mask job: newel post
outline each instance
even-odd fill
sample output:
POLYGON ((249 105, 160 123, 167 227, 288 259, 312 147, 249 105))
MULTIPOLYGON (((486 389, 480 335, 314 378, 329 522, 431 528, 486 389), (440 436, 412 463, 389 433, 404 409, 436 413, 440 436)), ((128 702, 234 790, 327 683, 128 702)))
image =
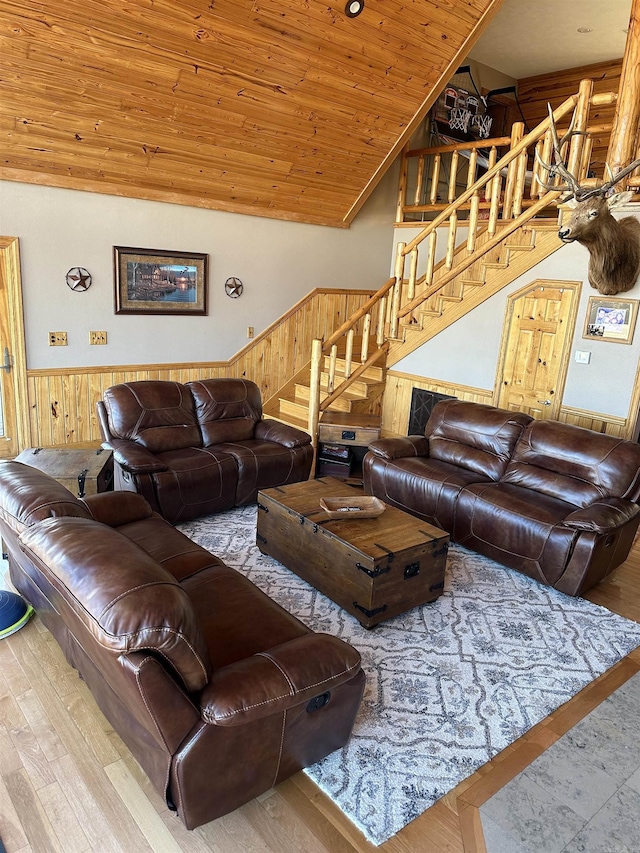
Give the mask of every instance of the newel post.
POLYGON ((397 245, 397 250, 395 268, 395 283, 392 296, 389 337, 396 338, 398 334, 399 322, 399 314, 401 299, 402 286, 404 274, 405 255, 406 243, 400 241, 397 245))
POLYGON ((319 422, 320 400, 320 384, 322 357, 322 349, 323 343, 321 339, 312 339, 310 375, 310 391, 308 415, 308 431, 311 436, 314 453, 312 466, 309 479, 313 479, 315 475, 318 446, 319 422))
MULTIPOLYGON (((635 158, 640 117, 640 0, 632 0, 629 27, 621 72, 619 93, 615 111, 614 120, 607 157, 607 161, 614 175, 635 158)), ((616 189, 623 190, 626 186, 628 178, 620 182, 616 189)))

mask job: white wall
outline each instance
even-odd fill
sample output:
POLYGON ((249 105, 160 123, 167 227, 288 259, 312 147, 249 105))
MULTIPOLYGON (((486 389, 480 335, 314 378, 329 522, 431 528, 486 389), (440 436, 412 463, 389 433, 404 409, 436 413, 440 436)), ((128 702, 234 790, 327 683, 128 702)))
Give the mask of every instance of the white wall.
MULTIPOLYGON (((588 251, 577 243, 565 246, 451 326, 394 366, 394 370, 429 378, 492 390, 495 382, 501 335, 506 310, 507 296, 537 279, 583 281, 572 347, 571 358, 563 399, 565 405, 598 413, 623 417, 627 417, 640 353, 640 321, 631 345, 582 338, 589 296, 600 296, 589 284, 587 276, 588 251), (575 363, 576 350, 591 352, 590 364, 575 363)), ((620 296, 640 300, 640 279, 631 290, 620 296)), ((403 229, 398 239, 406 240, 403 229)), ((633 212, 640 220, 640 213, 633 212)))
POLYGON ((0 235, 20 238, 20 244, 28 368, 36 368, 227 360, 247 343, 246 326, 254 326, 257 335, 315 287, 379 288, 386 280, 392 242, 398 174, 397 167, 389 171, 348 230, 309 225, 162 203, 12 182, 0 182, 0 235), (209 257, 209 313, 206 317, 122 315, 114 314, 113 253, 114 245, 207 253, 209 257), (65 283, 66 272, 77 265, 88 269, 94 280, 87 292, 73 292, 65 283), (232 275, 244 281, 244 295, 232 300, 224 294, 224 281, 232 275), (68 331, 68 347, 49 347, 49 331, 68 331), (107 330, 108 346, 89 346, 89 330, 107 330))

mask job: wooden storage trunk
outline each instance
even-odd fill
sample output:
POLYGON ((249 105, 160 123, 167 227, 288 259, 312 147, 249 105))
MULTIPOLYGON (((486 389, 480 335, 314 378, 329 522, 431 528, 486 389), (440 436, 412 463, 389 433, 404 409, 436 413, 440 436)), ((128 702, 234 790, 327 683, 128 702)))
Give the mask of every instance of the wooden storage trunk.
POLYGON ((273 557, 342 607, 368 628, 419 605, 435 600, 442 594, 449 537, 447 533, 388 505, 377 518, 330 520, 319 504, 320 498, 362 495, 361 490, 357 490, 333 478, 323 478, 265 490, 258 494, 257 544, 261 551, 273 557))
POLYGON ((50 447, 48 448, 27 448, 16 457, 16 461, 35 467, 57 480, 76 496, 81 497, 113 489, 113 464, 112 451, 98 448, 50 447))

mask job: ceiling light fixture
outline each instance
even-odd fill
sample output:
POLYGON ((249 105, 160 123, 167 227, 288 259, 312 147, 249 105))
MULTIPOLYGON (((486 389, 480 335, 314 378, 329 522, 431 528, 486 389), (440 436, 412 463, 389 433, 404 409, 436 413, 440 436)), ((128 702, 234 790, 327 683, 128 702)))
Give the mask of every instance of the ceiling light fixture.
POLYGON ((593 32, 593 29, 588 27, 579 27, 577 30, 578 33, 584 34, 593 32))
POLYGON ((364 0, 347 0, 345 8, 345 13, 348 17, 352 18, 356 17, 363 11, 364 7, 364 0))

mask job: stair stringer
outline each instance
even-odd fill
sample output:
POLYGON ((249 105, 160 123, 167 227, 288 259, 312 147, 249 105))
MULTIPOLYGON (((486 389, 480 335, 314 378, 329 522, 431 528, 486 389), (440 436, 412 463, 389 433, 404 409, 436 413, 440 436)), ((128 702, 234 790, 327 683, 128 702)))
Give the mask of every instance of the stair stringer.
MULTIPOLYGON (((533 220, 524 227, 535 230, 536 234, 534 248, 527 251, 509 251, 510 255, 508 265, 503 268, 486 267, 484 285, 465 288, 464 297, 459 301, 450 301, 442 300, 440 313, 436 316, 424 316, 422 324, 402 326, 403 339, 391 340, 386 362, 386 367, 390 368, 462 317, 474 310, 478 306, 559 249, 563 245, 557 235, 557 225, 537 226, 533 220)), ((513 242, 518 232, 505 238, 506 242, 513 242)), ((460 277, 464 278, 469 272, 462 272, 460 277)))

